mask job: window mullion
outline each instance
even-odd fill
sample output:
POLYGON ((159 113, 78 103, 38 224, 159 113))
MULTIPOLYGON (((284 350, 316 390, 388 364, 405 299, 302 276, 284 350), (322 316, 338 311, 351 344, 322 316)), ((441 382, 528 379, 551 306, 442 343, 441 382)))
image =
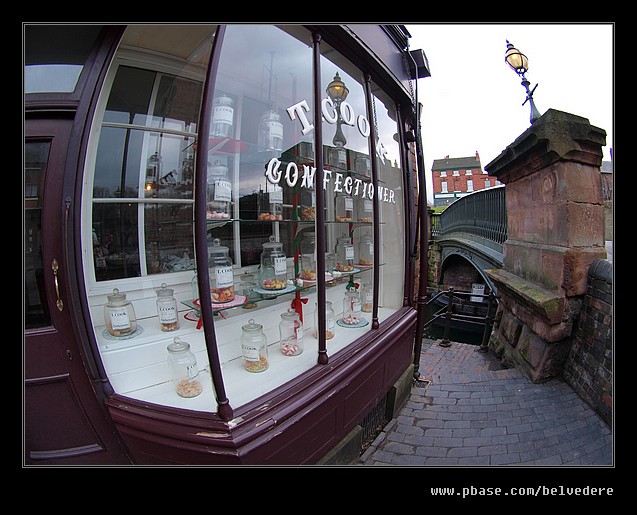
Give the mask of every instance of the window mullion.
POLYGON ((227 397, 222 375, 212 310, 208 264, 206 205, 207 186, 207 171, 209 144, 209 138, 212 110, 214 87, 226 25, 219 25, 213 44, 212 53, 206 76, 200 116, 198 145, 196 150, 195 167, 195 186, 194 190, 195 204, 195 246, 197 278, 199 292, 201 315, 203 323, 205 344, 209 362, 214 389, 218 406, 217 411, 222 420, 229 420, 233 418, 233 410, 227 397))
POLYGON ((377 129, 372 97, 371 76, 365 72, 364 83, 368 119, 370 120, 369 149, 371 165, 372 182, 374 194, 373 199, 373 233, 374 244, 373 285, 373 292, 372 323, 371 325, 372 329, 378 329, 379 325, 378 312, 379 284, 380 278, 379 261, 378 257, 380 254, 380 231, 379 226, 380 219, 379 212, 380 206, 378 192, 378 165, 376 151, 376 133, 377 129))
POLYGON ((317 308, 322 313, 317 318, 319 340, 318 345, 318 364, 326 365, 329 361, 326 346, 326 330, 325 307, 326 294, 325 275, 325 230, 325 215, 324 211, 325 201, 325 194, 323 186, 323 145, 322 136, 321 85, 321 62, 320 47, 321 35, 315 31, 313 35, 313 112, 315 129, 314 130, 315 165, 316 216, 315 227, 322 229, 315 232, 317 259, 317 308))

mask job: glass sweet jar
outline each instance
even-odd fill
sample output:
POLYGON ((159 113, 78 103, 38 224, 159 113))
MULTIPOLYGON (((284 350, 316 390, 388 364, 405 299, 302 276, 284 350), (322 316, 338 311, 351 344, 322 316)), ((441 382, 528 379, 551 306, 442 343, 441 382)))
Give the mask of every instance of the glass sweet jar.
POLYGON ((213 303, 227 303, 233 301, 235 297, 234 288, 234 280, 232 260, 229 255, 229 248, 221 245, 219 239, 215 238, 212 243, 208 248, 209 264, 209 276, 211 292, 211 298, 213 303))
POLYGON ((280 338, 280 349, 282 354, 286 356, 295 356, 303 353, 303 325, 298 314, 295 310, 290 308, 288 311, 281 314, 281 320, 279 324, 280 338))
POLYGON ((178 337, 175 337, 172 343, 167 346, 168 354, 167 359, 171 372, 173 386, 177 394, 183 397, 190 398, 199 395, 202 391, 202 384, 199 377, 199 372, 195 356, 190 349, 190 344, 182 340, 178 337))
POLYGON ((107 296, 107 302, 104 307, 105 319, 106 327, 109 334, 116 337, 129 336, 137 330, 137 323, 134 309, 132 303, 126 298, 126 294, 121 292, 115 287, 112 294, 107 296))
POLYGON ((283 143, 283 125, 281 122, 281 116, 275 111, 271 110, 264 113, 261 118, 258 129, 258 144, 261 151, 281 151, 283 143))
POLYGON ((282 249, 283 244, 276 241, 274 236, 270 236, 269 242, 262 244, 263 249, 260 258, 260 283, 262 288, 266 290, 281 290, 287 287, 287 263, 286 256, 282 249))
POLYGON ((255 373, 261 372, 267 370, 269 366, 268 359, 267 339, 263 331, 263 325, 255 323, 254 319, 250 319, 247 324, 242 326, 241 344, 242 348, 243 366, 247 371, 255 373))
MULTIPOLYGON (((334 336, 335 326, 336 324, 335 313, 333 309, 331 301, 325 301, 325 336, 326 340, 332 339, 334 336)), ((314 322, 314 335, 317 339, 319 336, 319 332, 318 323, 321 310, 318 303, 315 303, 314 322)))
POLYGON ((278 221, 283 220, 283 190, 281 187, 274 185, 268 185, 268 191, 260 191, 257 196, 258 202, 258 220, 267 221, 278 221))
POLYGON ((335 218, 337 222, 352 222, 354 215, 354 203, 352 197, 341 193, 338 193, 335 200, 335 206, 336 218, 335 218))
POLYGON ((373 266, 374 258, 374 246, 371 237, 365 235, 361 237, 358 246, 358 264, 364 267, 369 267, 373 266))
POLYGON ((350 272, 354 270, 354 246, 352 245, 351 238, 345 235, 344 235, 337 239, 336 252, 336 260, 335 269, 340 272, 350 272))
POLYGON ((232 131, 234 115, 234 100, 225 94, 221 94, 214 99, 213 104, 213 110, 210 134, 213 137, 229 137, 232 131))
POLYGON ((356 214, 358 222, 364 222, 369 223, 373 222, 373 200, 367 198, 363 198, 357 197, 356 208, 356 214))
POLYGON ((358 325, 362 322, 361 305, 361 294, 355 284, 352 284, 347 287, 343 303, 343 316, 342 323, 348 325, 358 325))
POLYGON ((228 168, 220 160, 216 160, 214 164, 208 168, 207 187, 207 211, 206 216, 207 220, 226 220, 231 218, 232 186, 228 176, 228 168))
POLYGON ((177 303, 173 295, 174 291, 172 288, 167 288, 166 283, 162 283, 161 288, 156 291, 157 297, 156 304, 161 330, 167 332, 177 330, 180 326, 178 316, 177 303))
POLYGON ((303 232, 303 237, 300 248, 301 252, 300 257, 300 266, 299 278, 303 280, 312 281, 317 281, 316 270, 316 256, 315 235, 315 231, 303 232))
POLYGON ((367 313, 371 313, 373 309, 373 283, 369 281, 363 283, 361 290, 361 311, 367 313))

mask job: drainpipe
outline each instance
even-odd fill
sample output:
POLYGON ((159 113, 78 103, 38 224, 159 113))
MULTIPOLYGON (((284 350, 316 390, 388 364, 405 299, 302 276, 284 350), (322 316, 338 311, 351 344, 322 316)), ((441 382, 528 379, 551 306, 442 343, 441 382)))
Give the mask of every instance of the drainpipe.
POLYGON ((425 169, 421 137, 420 116, 422 105, 417 102, 416 109, 416 148, 417 174, 419 187, 418 202, 418 221, 420 233, 419 243, 420 247, 420 251, 419 284, 417 302, 417 320, 414 347, 414 371, 413 375, 414 379, 419 379, 420 375, 419 367, 426 313, 427 278, 428 260, 428 231, 429 233, 427 210, 427 200, 425 176, 425 169))

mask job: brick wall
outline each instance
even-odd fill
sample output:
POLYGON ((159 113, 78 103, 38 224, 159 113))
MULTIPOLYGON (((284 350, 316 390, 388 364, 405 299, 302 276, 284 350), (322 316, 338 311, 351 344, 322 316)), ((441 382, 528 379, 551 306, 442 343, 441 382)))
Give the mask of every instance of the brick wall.
POLYGON ((596 259, 589 266, 587 290, 573 337, 573 341, 563 374, 565 380, 610 426, 612 422, 613 405, 612 400, 612 383, 613 379, 612 354, 612 265, 608 260, 596 259))

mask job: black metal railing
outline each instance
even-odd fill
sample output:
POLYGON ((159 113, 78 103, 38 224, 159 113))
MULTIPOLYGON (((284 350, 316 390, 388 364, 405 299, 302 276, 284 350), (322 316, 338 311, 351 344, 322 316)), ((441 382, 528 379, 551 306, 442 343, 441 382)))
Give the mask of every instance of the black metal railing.
POLYGON ((439 215, 433 214, 431 220, 432 237, 447 237, 454 233, 463 233, 473 235, 501 245, 507 240, 507 224, 505 186, 497 186, 478 191, 460 198, 448 207, 439 215))
POLYGON ((461 321, 464 323, 473 324, 484 327, 482 341, 479 350, 485 353, 488 349, 488 344, 498 303, 497 298, 492 291, 484 294, 456 291, 451 287, 447 290, 439 291, 426 302, 427 306, 443 295, 447 296, 447 303, 431 316, 433 317, 424 323, 425 328, 436 321, 441 319, 444 320, 444 330, 443 337, 439 343, 442 346, 450 346, 449 331, 452 321, 461 321), (484 315, 470 314, 462 313, 463 307, 470 303, 477 305, 483 306, 484 315), (474 300, 477 298, 481 299, 479 303, 474 300))

